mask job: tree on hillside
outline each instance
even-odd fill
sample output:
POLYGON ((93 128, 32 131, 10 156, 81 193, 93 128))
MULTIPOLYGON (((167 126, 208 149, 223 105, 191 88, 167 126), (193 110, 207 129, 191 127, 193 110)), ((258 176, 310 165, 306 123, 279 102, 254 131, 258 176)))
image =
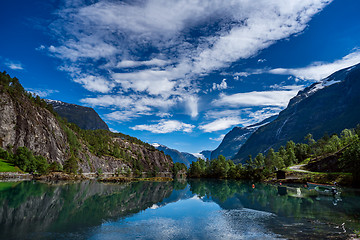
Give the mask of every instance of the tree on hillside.
POLYGON ((346 168, 347 169, 351 169, 353 176, 353 181, 356 185, 360 185, 360 142, 359 137, 355 134, 354 141, 349 145, 351 146, 347 147, 342 156, 340 160, 341 162, 342 167, 346 168))

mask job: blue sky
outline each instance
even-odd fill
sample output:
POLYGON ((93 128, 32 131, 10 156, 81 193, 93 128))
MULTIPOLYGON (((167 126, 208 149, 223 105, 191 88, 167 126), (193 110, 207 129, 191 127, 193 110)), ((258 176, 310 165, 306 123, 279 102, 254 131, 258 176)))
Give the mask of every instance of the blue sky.
POLYGON ((206 149, 213 150, 219 145, 223 136, 234 126, 246 126, 260 121, 284 109, 291 97, 304 87, 325 77, 335 71, 360 62, 360 2, 356 0, 231 0, 227 1, 213 0, 179 0, 175 1, 163 0, 54 0, 50 1, 36 0, 2 0, 0 4, 0 68, 19 78, 25 89, 46 98, 93 107, 114 131, 119 131, 139 138, 150 143, 157 142, 182 151, 196 153, 206 149))

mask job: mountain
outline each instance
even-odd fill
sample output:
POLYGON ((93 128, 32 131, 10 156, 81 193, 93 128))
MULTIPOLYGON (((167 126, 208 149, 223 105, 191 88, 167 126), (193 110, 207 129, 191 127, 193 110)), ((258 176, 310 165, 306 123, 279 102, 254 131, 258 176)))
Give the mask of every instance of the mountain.
POLYGON ((60 101, 54 100, 48 100, 47 98, 46 102, 52 105, 54 110, 62 117, 67 119, 68 122, 74 123, 83 129, 88 130, 93 130, 100 129, 109 130, 109 128, 105 122, 99 116, 94 109, 74 104, 71 104, 60 101))
MULTIPOLYGON (((86 173, 99 171, 113 173, 117 172, 126 175, 140 176, 142 173, 147 174, 163 176, 172 176, 171 172, 174 163, 160 151, 156 150, 154 147, 135 138, 121 133, 115 133, 105 130, 83 130, 73 124, 69 124, 60 117, 55 115, 51 106, 38 96, 34 97, 31 93, 26 92, 17 78, 11 78, 6 72, 0 73, 0 152, 4 153, 1 147, 8 152, 18 154, 18 159, 23 160, 24 170, 28 167, 37 166, 34 164, 29 164, 29 161, 35 161, 33 157, 24 158, 24 152, 29 156, 30 154, 21 147, 26 147, 33 155, 41 156, 46 159, 47 163, 57 165, 67 171, 72 172, 81 172, 86 173)), ((6 159, 8 160, 19 161, 15 159, 6 159)))
POLYGON ((204 150, 199 153, 206 159, 211 159, 211 152, 213 151, 209 150, 204 150))
POLYGON ((188 168, 192 162, 197 160, 197 157, 196 157, 192 154, 184 152, 180 152, 177 150, 166 147, 168 146, 161 145, 157 143, 154 143, 153 146, 157 149, 164 152, 165 154, 170 156, 174 162, 184 163, 188 168))
POLYGON ((303 142, 305 136, 309 133, 313 134, 314 139, 318 139, 326 133, 330 135, 334 133, 339 134, 344 128, 354 128, 360 121, 360 63, 349 68, 343 69, 336 72, 319 82, 315 83, 301 91, 295 97, 291 99, 286 109, 284 109, 274 121, 257 129, 240 149, 234 158, 235 162, 243 162, 249 154, 256 155, 261 152, 265 152, 271 148, 278 149, 281 145, 285 145, 287 141, 292 140, 295 142, 303 142))
POLYGON ((216 159, 219 155, 223 155, 224 156, 228 159, 230 159, 234 157, 241 147, 252 134, 254 132, 260 127, 276 119, 277 115, 268 118, 256 124, 246 127, 234 127, 230 132, 226 134, 221 143, 216 149, 211 152, 211 156, 210 159, 216 159))

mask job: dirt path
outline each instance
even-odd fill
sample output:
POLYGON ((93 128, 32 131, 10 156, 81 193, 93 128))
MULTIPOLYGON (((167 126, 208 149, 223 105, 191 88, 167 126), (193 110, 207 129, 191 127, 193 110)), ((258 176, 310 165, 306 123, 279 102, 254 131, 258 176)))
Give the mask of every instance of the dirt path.
POLYGON ((304 172, 308 173, 311 171, 304 170, 300 168, 304 166, 307 164, 302 164, 300 165, 296 165, 289 167, 291 170, 298 172, 304 172))

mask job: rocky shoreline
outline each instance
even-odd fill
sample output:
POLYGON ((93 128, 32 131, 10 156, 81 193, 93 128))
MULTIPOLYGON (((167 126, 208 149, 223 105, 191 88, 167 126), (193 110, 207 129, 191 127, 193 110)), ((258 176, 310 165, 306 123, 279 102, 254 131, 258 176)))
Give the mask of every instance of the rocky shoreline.
POLYGON ((33 179, 33 175, 28 173, 9 172, 0 172, 0 181, 10 181, 8 182, 17 181, 31 180, 33 179))
MULTIPOLYGON (((111 173, 105 173, 101 174, 95 173, 71 174, 60 172, 52 172, 48 174, 44 175, 31 174, 27 173, 11 172, 0 172, 0 181, 4 182, 9 181, 9 182, 20 181, 40 180, 43 181, 63 181, 86 180, 93 180, 95 179, 102 182, 114 182, 112 183, 121 182, 147 181, 172 181, 173 179, 167 176, 155 177, 146 178, 142 177, 140 178, 121 176, 117 176, 111 173)), ((167 175, 166 173, 161 175, 167 175)))

